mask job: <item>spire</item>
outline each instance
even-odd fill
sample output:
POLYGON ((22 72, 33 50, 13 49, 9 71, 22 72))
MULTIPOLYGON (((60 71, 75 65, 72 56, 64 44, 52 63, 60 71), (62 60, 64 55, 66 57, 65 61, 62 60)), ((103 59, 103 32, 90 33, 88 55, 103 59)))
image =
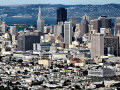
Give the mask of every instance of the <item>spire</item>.
POLYGON ((87 14, 85 13, 83 17, 83 19, 85 19, 86 21, 87 17, 87 14))
POLYGON ((41 20, 41 8, 39 7, 38 19, 39 20, 41 20))
POLYGON ((39 14, 41 14, 41 9, 39 5, 39 14))

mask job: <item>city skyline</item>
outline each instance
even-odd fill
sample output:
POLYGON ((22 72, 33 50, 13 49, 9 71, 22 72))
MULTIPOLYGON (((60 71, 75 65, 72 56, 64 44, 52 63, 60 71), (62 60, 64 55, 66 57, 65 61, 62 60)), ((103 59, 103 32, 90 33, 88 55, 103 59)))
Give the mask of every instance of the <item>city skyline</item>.
POLYGON ((73 5, 84 4, 82 5, 87 4, 99 5, 104 4, 112 4, 110 3, 120 4, 119 0, 113 0, 115 1, 107 0, 103 1, 105 0, 91 0, 93 1, 85 0, 59 0, 61 1, 57 0, 35 0, 37 1, 33 0, 1 0, 0 5, 15 5, 28 4, 62 4, 69 5, 73 5))

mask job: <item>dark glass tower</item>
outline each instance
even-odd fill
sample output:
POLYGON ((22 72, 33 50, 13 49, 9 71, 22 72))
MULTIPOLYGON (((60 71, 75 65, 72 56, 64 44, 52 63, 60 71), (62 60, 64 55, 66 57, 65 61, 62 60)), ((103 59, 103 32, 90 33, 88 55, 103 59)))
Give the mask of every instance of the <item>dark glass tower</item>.
POLYGON ((66 20, 67 22, 67 9, 63 8, 59 8, 58 10, 57 8, 57 23, 61 21, 65 22, 66 20))

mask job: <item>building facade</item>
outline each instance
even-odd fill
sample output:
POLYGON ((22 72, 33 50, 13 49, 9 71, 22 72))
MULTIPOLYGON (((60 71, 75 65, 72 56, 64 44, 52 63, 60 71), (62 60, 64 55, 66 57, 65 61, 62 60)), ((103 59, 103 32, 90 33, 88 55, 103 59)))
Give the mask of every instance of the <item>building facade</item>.
POLYGON ((64 42, 67 44, 72 44, 72 24, 69 20, 69 22, 65 22, 64 25, 64 42))
POLYGON ((105 36, 104 41, 104 55, 105 55, 109 54, 108 51, 110 48, 110 54, 116 55, 114 56, 119 56, 119 37, 115 36, 105 36))
POLYGON ((59 8, 58 10, 57 8, 57 23, 62 21, 63 22, 67 21, 67 9, 63 8, 59 8))
POLYGON ((17 50, 20 51, 34 50, 33 49, 33 43, 40 43, 40 36, 36 36, 28 35, 30 36, 21 35, 23 36, 18 36, 17 40, 18 40, 17 50))
POLYGON ((100 58, 103 54, 104 56, 104 34, 96 33, 97 34, 93 34, 91 37, 91 57, 94 58, 98 58, 96 57, 100 58))
POLYGON ((88 26, 88 22, 85 17, 84 19, 83 17, 83 21, 82 19, 80 29, 81 33, 80 31, 81 35, 83 35, 89 32, 88 26))
POLYGON ((44 26, 45 22, 46 21, 42 20, 41 13, 41 9, 39 7, 39 10, 37 22, 37 30, 40 32, 44 33, 44 26))

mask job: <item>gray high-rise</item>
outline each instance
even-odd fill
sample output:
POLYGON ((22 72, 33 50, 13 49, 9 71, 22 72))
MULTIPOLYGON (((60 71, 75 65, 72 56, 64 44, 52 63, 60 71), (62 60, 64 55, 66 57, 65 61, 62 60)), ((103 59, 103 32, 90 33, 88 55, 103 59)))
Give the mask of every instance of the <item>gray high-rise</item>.
POLYGON ((21 35, 22 36, 18 36, 17 40, 18 42, 17 49, 18 51, 22 51, 33 50, 33 43, 40 43, 40 36, 36 36, 30 35, 29 36, 21 35))
POLYGON ((97 58, 95 57, 100 58, 103 54, 104 56, 104 34, 96 33, 97 34, 93 34, 91 37, 91 57, 93 58, 97 58))
POLYGON ((67 44, 72 44, 72 24, 69 20, 69 22, 65 21, 64 26, 64 42, 67 44))
POLYGON ((111 19, 107 18, 107 16, 101 16, 98 18, 101 22, 101 28, 111 28, 112 24, 112 23, 111 19))
POLYGON ((81 35, 83 35, 89 32, 88 27, 88 20, 87 22, 86 18, 82 18, 84 19, 81 21, 80 32, 81 30, 81 35))
POLYGON ((104 54, 107 55, 108 53, 108 47, 110 49, 111 53, 109 54, 112 54, 116 56, 119 56, 119 37, 117 36, 105 36, 104 41, 104 54))
POLYGON ((117 34, 120 34, 120 17, 117 17, 115 21, 115 25, 114 29, 115 27, 114 33, 115 37, 117 34))
POLYGON ((41 13, 41 8, 39 6, 39 10, 37 23, 37 30, 40 32, 44 33, 44 26, 45 22, 46 21, 42 20, 41 13))

